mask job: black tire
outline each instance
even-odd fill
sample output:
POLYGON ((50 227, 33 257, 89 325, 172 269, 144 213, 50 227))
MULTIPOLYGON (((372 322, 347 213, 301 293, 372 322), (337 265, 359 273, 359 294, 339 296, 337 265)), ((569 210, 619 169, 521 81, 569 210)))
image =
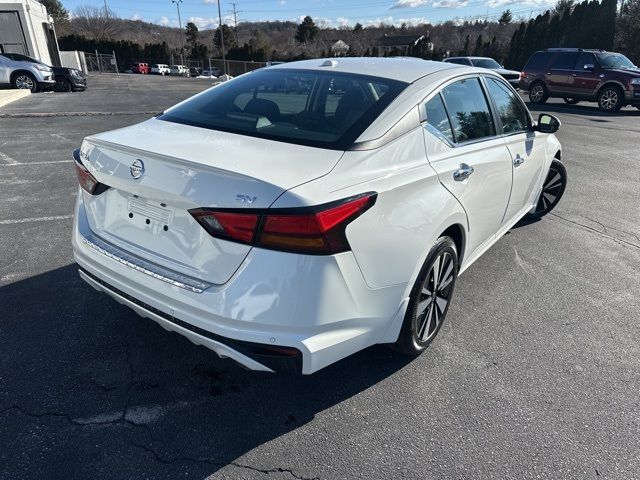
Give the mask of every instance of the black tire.
POLYGON ((61 76, 54 77, 56 82, 53 89, 57 92, 71 92, 72 90, 72 85, 70 81, 65 77, 61 76))
POLYGON ((570 105, 574 105, 579 103, 580 101, 580 100, 573 98, 567 97, 563 97, 564 102, 570 105))
POLYGON ((542 190, 534 211, 527 214, 527 217, 531 219, 537 219, 544 216, 554 209, 562 197, 566 188, 567 180, 567 175, 566 168, 560 160, 554 159, 551 165, 548 173, 543 184, 542 190))
POLYGON ((29 89, 33 93, 38 92, 38 84, 35 78, 30 73, 24 72, 19 72, 13 76, 11 83, 13 88, 20 89, 29 89))
POLYGON ((601 111, 610 112, 615 112, 621 109, 624 104, 624 95, 620 87, 612 85, 613 86, 606 86, 598 93, 598 106, 601 111))
POLYGON ((549 98, 547 89, 544 83, 540 81, 536 81, 530 86, 529 93, 529 99, 531 103, 538 104, 544 104, 547 100, 549 98))
POLYGON ((445 236, 438 239, 430 251, 412 290, 409 303, 398 339, 391 347, 402 354, 413 356, 419 355, 430 345, 437 335, 445 319, 452 297, 459 268, 457 251, 454 241, 449 237, 445 236), (441 278, 434 280, 436 273, 441 278), (437 262, 439 268, 435 267, 437 262))

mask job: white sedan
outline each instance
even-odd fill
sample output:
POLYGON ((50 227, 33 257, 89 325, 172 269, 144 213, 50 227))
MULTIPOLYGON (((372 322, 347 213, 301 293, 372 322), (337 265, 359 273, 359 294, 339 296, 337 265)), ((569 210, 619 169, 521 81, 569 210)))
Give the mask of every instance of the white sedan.
POLYGON ((416 356, 427 348, 443 325, 458 276, 525 215, 541 217, 554 208, 564 192, 567 177, 556 136, 559 120, 543 113, 535 122, 519 96, 501 76, 483 69, 415 59, 347 58, 336 60, 307 60, 257 70, 205 91, 140 124, 87 137, 74 155, 80 184, 73 234, 74 254, 82 279, 143 315, 248 368, 265 371, 292 369, 307 375, 373 344, 390 344, 400 352, 416 356))

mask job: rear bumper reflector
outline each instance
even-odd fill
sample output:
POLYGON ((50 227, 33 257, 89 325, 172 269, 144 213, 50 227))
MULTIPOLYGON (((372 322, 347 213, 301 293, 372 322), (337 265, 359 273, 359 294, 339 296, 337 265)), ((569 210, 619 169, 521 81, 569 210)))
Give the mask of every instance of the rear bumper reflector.
POLYGON ((92 233, 86 236, 82 236, 82 240, 85 244, 104 255, 120 263, 152 277, 178 287, 197 293, 201 293, 214 284, 188 276, 179 273, 143 259, 101 239, 92 233))
POLYGON ((103 287, 105 291, 109 291, 148 311, 178 326, 197 334, 223 344, 277 372, 294 372, 300 374, 302 370, 302 354, 297 348, 236 340, 213 333, 179 319, 160 310, 114 287, 82 267, 78 266, 80 272, 103 287))

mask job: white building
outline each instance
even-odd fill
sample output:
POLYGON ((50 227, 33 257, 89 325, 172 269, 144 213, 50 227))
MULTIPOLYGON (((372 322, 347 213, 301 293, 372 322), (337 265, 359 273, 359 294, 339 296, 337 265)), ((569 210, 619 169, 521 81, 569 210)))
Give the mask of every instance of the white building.
POLYGON ((53 19, 49 16, 45 7, 35 0, 0 0, 0 53, 20 53, 37 59, 49 65, 60 65, 60 55, 53 23, 53 19))

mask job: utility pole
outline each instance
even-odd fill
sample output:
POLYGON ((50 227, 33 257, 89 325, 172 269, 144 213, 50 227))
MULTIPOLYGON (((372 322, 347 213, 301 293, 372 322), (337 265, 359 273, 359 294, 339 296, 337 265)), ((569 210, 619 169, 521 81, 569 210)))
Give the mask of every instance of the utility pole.
POLYGON ((225 75, 227 74, 225 54, 224 37, 223 29, 222 27, 221 6, 220 7, 221 0, 217 1, 219 20, 219 25, 220 39, 222 55, 223 65, 223 74, 225 75))
POLYGON ((176 4, 178 16, 179 23, 179 27, 181 32, 181 64, 184 65, 184 32, 182 28, 180 12, 179 4, 184 0, 170 0, 172 1, 172 3, 176 4))
POLYGON ((237 3, 232 3, 234 9, 230 12, 233 14, 234 18, 234 30, 236 42, 236 45, 239 46, 238 33, 238 25, 237 14, 242 12, 239 12, 236 7, 237 3))

